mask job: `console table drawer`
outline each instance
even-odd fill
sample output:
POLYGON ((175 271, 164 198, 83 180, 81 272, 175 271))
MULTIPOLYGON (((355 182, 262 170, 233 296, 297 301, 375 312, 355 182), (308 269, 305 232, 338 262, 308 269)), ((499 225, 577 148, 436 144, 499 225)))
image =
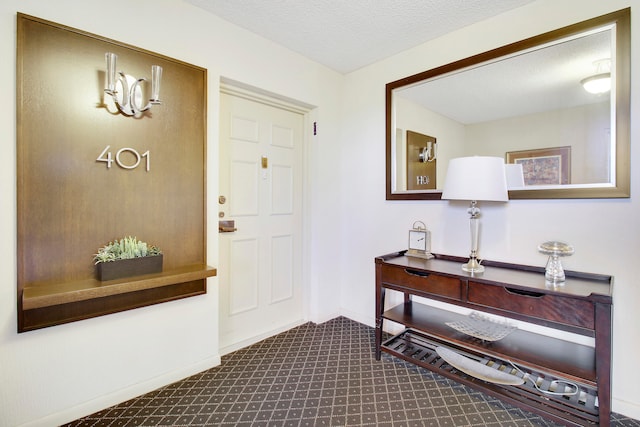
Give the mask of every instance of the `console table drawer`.
POLYGON ((592 329, 595 327, 595 313, 593 304, 589 301, 542 293, 523 291, 517 289, 501 286, 488 285, 469 281, 468 301, 473 303, 547 320, 580 327, 592 329))
POLYGON ((397 268, 386 266, 382 266, 382 282, 408 288, 414 291, 426 293, 433 295, 460 300, 461 298, 461 283, 459 279, 426 272, 409 268, 397 268))

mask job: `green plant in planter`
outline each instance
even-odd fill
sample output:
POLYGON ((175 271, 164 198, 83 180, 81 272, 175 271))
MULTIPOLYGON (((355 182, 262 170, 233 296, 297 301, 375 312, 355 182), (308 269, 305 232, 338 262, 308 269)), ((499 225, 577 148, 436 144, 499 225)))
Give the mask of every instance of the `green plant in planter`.
POLYGON ((95 264, 114 261, 118 260, 135 258, 161 255, 162 251, 157 247, 152 245, 148 245, 146 242, 140 241, 135 237, 128 236, 121 239, 113 241, 101 248, 99 248, 97 254, 94 255, 95 264))

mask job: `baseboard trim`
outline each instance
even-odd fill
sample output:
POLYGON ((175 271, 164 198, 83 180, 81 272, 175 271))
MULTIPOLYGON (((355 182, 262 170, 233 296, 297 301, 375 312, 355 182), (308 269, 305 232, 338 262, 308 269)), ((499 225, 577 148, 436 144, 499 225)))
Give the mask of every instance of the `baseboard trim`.
POLYGON ((329 314, 325 314, 321 316, 316 315, 311 317, 309 320, 315 324, 321 324, 334 319, 340 316, 342 314, 338 311, 329 314))
POLYGON ((352 320, 370 327, 375 327, 375 318, 372 316, 368 316, 349 310, 343 309, 340 311, 340 315, 352 320))
POLYGON ((640 420, 640 406, 637 404, 619 399, 613 398, 612 401, 612 412, 637 420, 640 420))
POLYGON ((307 321, 302 319, 260 334, 232 344, 220 348, 220 355, 223 356, 225 355, 241 349, 257 343, 263 340, 289 330, 293 328, 297 327, 307 322, 307 321))
POLYGON ((78 419, 139 396, 206 370, 221 365, 221 356, 217 355, 203 360, 193 365, 172 371, 167 373, 113 392, 69 408, 48 416, 22 424, 22 427, 46 427, 68 423, 78 419))

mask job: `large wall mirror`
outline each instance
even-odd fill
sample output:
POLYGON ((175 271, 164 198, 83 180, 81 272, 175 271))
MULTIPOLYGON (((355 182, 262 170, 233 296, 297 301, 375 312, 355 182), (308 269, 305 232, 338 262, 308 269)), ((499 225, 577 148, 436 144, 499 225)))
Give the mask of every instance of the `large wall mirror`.
POLYGON ((389 83, 386 87, 386 195, 388 200, 440 199, 449 160, 456 157, 479 155, 504 157, 506 163, 522 164, 525 182, 510 185, 509 198, 531 199, 546 198, 629 198, 630 105, 630 9, 625 9, 524 40, 389 83), (591 94, 583 84, 595 75, 609 76, 610 89, 591 94))

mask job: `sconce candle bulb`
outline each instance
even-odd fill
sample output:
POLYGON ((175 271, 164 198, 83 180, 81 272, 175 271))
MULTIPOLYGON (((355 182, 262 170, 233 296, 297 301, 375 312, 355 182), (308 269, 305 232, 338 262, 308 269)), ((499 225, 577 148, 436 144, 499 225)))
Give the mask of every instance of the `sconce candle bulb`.
POLYGON ((159 97, 160 87, 163 69, 161 66, 156 65, 152 65, 152 95, 149 103, 156 104, 161 104, 159 97))
POLYGON ((159 97, 160 87, 163 68, 158 65, 152 65, 151 90, 151 96, 148 102, 145 106, 140 106, 143 100, 141 83, 147 80, 144 78, 137 79, 130 75, 116 71, 117 63, 117 55, 108 51, 105 55, 106 63, 106 82, 105 93, 111 96, 121 112, 126 115, 131 116, 136 116, 145 111, 149 110, 153 104, 161 104, 159 97))
POLYGON ((113 96, 115 94, 116 76, 116 70, 117 56, 115 53, 107 52, 105 55, 107 69, 106 76, 106 85, 105 92, 108 94, 113 96))

